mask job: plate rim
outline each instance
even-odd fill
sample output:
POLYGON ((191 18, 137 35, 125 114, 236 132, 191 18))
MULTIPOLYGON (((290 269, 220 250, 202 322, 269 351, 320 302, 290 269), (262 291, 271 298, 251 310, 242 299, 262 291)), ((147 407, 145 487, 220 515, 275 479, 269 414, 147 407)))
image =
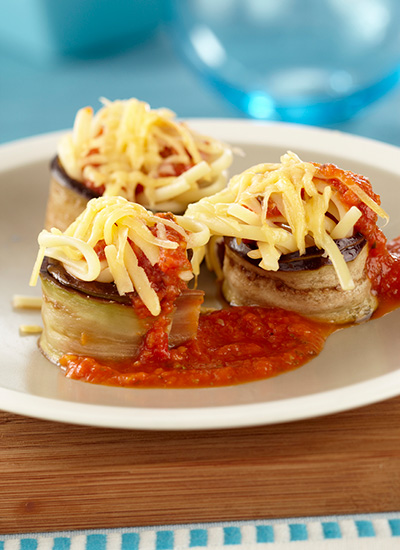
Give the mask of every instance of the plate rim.
MULTIPOLYGON (((46 420, 82 425, 122 429, 138 429, 160 431, 238 428, 292 422, 343 412, 389 399, 400 394, 400 364, 398 370, 357 383, 323 392, 273 401, 223 406, 213 406, 201 408, 149 408, 88 404, 40 396, 6 388, 0 386, 0 408, 5 411, 46 420), (181 413, 190 410, 190 415, 181 413), (349 404, 349 395, 353 396, 349 404)), ((221 133, 229 137, 233 127, 239 129, 251 127, 252 132, 241 134, 240 141, 247 144, 276 146, 306 137, 304 147, 312 149, 316 152, 328 152, 375 167, 386 169, 388 164, 392 172, 400 174, 400 169, 397 165, 400 148, 387 143, 341 131, 289 123, 255 121, 247 119, 211 118, 191 118, 186 121, 199 131, 221 133), (274 142, 271 141, 271 131, 274 131, 274 142), (367 161, 371 158, 375 159, 372 164, 367 161), (267 130, 265 140, 262 133, 267 130)), ((42 162, 54 155, 56 143, 68 129, 24 138, 0 145, 0 174, 36 162, 42 162)))
POLYGON ((158 409, 87 404, 61 400, 29 394, 0 387, 1 410, 43 420, 97 427, 134 430, 159 431, 183 431, 242 428, 302 421, 335 414, 378 403, 399 395, 400 372, 396 371, 369 380, 328 391, 300 397, 253 404, 242 404, 230 406, 217 406, 205 408, 192 408, 158 409), (353 399, 351 405, 339 399, 347 394, 358 395, 358 399, 353 399), (301 411, 294 417, 289 411, 288 403, 301 411), (24 396, 21 401, 15 399, 19 394, 24 396), (181 414, 190 410, 190 417, 181 414), (268 416, 265 415, 265 408, 268 408, 268 416), (219 419, 214 418, 217 410, 219 419), (374 382, 373 389, 370 382, 374 382), (86 415, 83 420, 82 413, 86 415), (129 411, 130 415, 125 414, 129 411))

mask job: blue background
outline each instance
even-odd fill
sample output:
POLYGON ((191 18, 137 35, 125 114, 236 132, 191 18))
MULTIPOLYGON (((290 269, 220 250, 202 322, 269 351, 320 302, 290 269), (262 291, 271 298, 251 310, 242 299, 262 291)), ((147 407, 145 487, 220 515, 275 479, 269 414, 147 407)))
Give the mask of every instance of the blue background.
MULTIPOLYGON (((100 107, 99 98, 103 96, 111 100, 135 97, 148 102, 154 108, 165 106, 175 111, 179 117, 240 117, 244 116, 201 80, 186 64, 174 48, 168 28, 161 24, 154 30, 147 30, 145 37, 139 35, 130 43, 125 40, 103 51, 97 50, 96 56, 57 55, 42 57, 28 44, 20 48, 0 36, 0 143, 71 127, 77 110, 85 105, 92 105, 96 111, 100 107)), ((353 120, 331 126, 340 130, 400 145, 400 89, 396 88, 377 102, 365 109, 353 120)))

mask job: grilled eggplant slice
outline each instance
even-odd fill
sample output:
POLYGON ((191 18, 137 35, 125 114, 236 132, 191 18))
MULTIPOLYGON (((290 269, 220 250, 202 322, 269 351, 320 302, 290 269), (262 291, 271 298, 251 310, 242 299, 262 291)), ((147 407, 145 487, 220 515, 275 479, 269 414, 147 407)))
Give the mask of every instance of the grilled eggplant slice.
MULTIPOLYGON (((120 297, 114 284, 83 282, 67 274, 60 263, 46 258, 40 273, 43 294, 42 313, 44 327, 39 343, 42 353, 55 364, 65 354, 81 355, 98 359, 118 361, 134 357, 138 354, 146 334, 156 320, 152 317, 140 318, 136 313, 128 296, 120 297)), ((195 337, 199 315, 204 293, 198 290, 187 290, 176 300, 174 309, 169 316, 168 337, 170 347, 175 347, 195 337)))
POLYGON ((90 199, 100 196, 95 191, 88 188, 81 183, 69 177, 60 162, 58 156, 51 161, 51 175, 48 199, 46 208, 45 221, 45 228, 49 230, 54 227, 64 232, 82 211, 86 208, 87 203, 90 199))
POLYGON ((272 306, 290 310, 326 322, 342 323, 358 322, 368 319, 378 306, 377 299, 371 292, 371 284, 367 276, 365 267, 369 248, 365 240, 360 234, 353 238, 343 239, 336 242, 344 257, 355 285, 353 290, 344 290, 340 287, 336 273, 329 259, 323 256, 323 252, 315 247, 308 248, 303 256, 296 253, 281 256, 278 271, 267 271, 257 266, 247 255, 250 248, 243 242, 239 244, 236 239, 225 239, 225 253, 223 265, 223 294, 230 304, 240 306, 247 305, 272 306))

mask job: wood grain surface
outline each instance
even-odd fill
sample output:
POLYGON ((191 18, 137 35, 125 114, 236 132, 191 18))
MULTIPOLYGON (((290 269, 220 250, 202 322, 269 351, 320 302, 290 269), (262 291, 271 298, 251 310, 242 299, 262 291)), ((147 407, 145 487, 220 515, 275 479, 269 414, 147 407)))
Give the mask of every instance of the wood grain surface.
POLYGON ((103 528, 229 520, 261 519, 315 515, 400 511, 400 397, 391 400, 345 413, 299 422, 254 428, 189 432, 156 432, 113 430, 48 422, 0 412, 0 534, 92 528, 103 528))

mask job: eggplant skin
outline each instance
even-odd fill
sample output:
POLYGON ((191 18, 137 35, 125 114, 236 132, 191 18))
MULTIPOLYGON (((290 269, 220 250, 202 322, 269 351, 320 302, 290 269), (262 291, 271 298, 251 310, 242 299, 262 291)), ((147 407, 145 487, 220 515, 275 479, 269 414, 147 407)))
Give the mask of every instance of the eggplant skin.
MULTIPOLYGON (((307 247, 305 254, 300 255, 298 251, 282 255, 279 260, 279 271, 294 271, 315 270, 327 265, 333 265, 328 255, 326 257, 323 250, 315 246, 307 247)), ((358 233, 351 237, 334 240, 346 262, 350 262, 355 259, 362 250, 368 243, 362 234, 358 233)), ((224 237, 224 243, 233 251, 237 253, 253 265, 258 266, 260 260, 248 258, 247 254, 253 249, 250 244, 242 241, 238 242, 236 238, 224 237)))
POLYGON ((266 271, 246 260, 243 256, 225 244, 225 251, 223 267, 224 280, 222 286, 222 291, 226 299, 231 305, 242 306, 280 307, 323 322, 330 322, 340 324, 360 322, 368 319, 379 305, 377 299, 371 292, 371 284, 367 276, 365 266, 369 251, 367 243, 347 265, 355 284, 355 289, 345 291, 341 289, 334 267, 328 264, 316 269, 266 271))
POLYGON ((51 258, 45 257, 42 264, 40 272, 42 278, 50 278, 65 288, 69 288, 95 298, 102 298, 106 300, 110 300, 131 306, 131 300, 129 295, 120 296, 115 283, 103 283, 95 281, 81 281, 68 273, 59 261, 51 258))

